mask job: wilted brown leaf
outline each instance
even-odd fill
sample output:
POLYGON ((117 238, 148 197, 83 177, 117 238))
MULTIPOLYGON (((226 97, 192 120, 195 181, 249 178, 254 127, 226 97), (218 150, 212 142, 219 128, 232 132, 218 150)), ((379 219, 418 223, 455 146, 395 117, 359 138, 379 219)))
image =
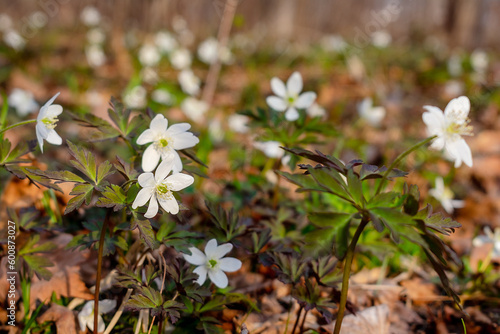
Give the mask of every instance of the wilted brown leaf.
POLYGON ((77 330, 75 316, 72 311, 60 305, 56 304, 52 304, 52 306, 43 314, 37 318, 37 323, 42 323, 48 321, 54 321, 56 325, 57 330, 57 334, 77 334, 77 330))

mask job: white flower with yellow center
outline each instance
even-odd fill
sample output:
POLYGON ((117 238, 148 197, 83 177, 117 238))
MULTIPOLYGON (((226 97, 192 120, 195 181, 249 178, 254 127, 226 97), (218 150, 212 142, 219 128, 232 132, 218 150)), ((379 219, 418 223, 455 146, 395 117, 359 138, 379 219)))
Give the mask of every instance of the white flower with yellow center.
POLYGON ((62 138, 56 133, 55 128, 57 124, 58 120, 57 116, 61 114, 63 110, 62 105, 51 105, 60 93, 57 93, 43 106, 41 108, 37 118, 36 129, 36 134, 39 145, 42 153, 43 153, 43 141, 45 140, 50 143, 56 145, 62 145, 62 138))
POLYGON ((193 272, 200 276, 196 282, 201 285, 205 282, 207 275, 216 286, 220 288, 225 288, 228 284, 228 279, 225 272, 233 272, 238 270, 242 267, 242 262, 235 258, 230 257, 222 258, 233 249, 233 245, 228 243, 218 246, 216 239, 211 239, 206 245, 204 253, 194 247, 188 248, 192 255, 182 254, 188 263, 198 266, 193 272))
POLYGON ((438 177, 435 182, 435 187, 429 191, 429 194, 438 200, 447 213, 452 214, 455 208, 463 208, 466 203, 462 200, 454 200, 454 194, 449 188, 444 186, 444 182, 442 178, 438 177))
POLYGON ((470 109, 470 102, 467 97, 461 96, 450 101, 444 111, 434 106, 424 106, 425 111, 422 117, 424 122, 427 126, 427 131, 429 136, 438 136, 433 141, 430 148, 437 150, 445 149, 447 153, 455 162, 455 167, 459 167, 463 162, 470 167, 473 165, 471 150, 462 136, 472 136, 473 134, 468 116, 470 109))
MULTIPOLYGON (((86 332, 86 326, 92 331, 94 330, 94 300, 87 302, 79 313, 78 315, 78 319, 81 331, 86 332)), ((105 325, 101 314, 111 312, 116 306, 116 300, 100 300, 99 303, 98 328, 98 332, 103 332, 105 329, 105 325)))
POLYGON ((173 172, 177 173, 181 171, 183 167, 180 157, 176 150, 180 150, 192 147, 198 143, 199 139, 190 132, 186 132, 192 126, 187 123, 181 123, 172 125, 168 128, 168 121, 163 115, 159 114, 150 122, 150 128, 144 131, 137 140, 138 145, 152 144, 145 150, 142 161, 142 169, 146 172, 152 172, 158 164, 161 157, 164 160, 173 155, 173 172))
POLYGON ((174 165, 174 156, 170 155, 159 165, 154 175, 151 172, 143 173, 138 177, 138 184, 142 187, 132 205, 133 209, 145 205, 149 199, 148 211, 144 214, 146 218, 152 218, 158 213, 158 203, 167 213, 177 214, 179 211, 179 206, 172 192, 181 190, 191 185, 195 181, 192 176, 182 173, 175 173, 169 176, 167 175, 171 172, 174 165))
POLYGON ((294 72, 290 77, 285 85, 283 81, 276 77, 271 78, 271 89, 276 96, 271 96, 267 97, 266 101, 269 106, 276 111, 285 112, 285 116, 288 121, 296 121, 299 117, 298 109, 307 109, 312 105, 316 98, 316 93, 312 92, 307 92, 300 94, 302 90, 303 86, 302 78, 299 72, 294 72))

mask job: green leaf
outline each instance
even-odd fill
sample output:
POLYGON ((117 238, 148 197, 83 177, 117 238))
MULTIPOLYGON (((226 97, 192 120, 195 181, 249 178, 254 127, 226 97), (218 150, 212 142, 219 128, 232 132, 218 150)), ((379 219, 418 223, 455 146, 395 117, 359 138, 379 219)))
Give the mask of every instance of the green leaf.
POLYGON ((78 208, 85 202, 86 205, 89 205, 92 197, 94 187, 90 184, 86 183, 84 184, 77 184, 70 193, 70 195, 75 195, 75 197, 72 197, 68 202, 67 206, 65 210, 65 214, 69 213, 78 208))
POLYGON ((45 173, 35 167, 23 166, 13 164, 9 164, 5 166, 6 169, 17 177, 21 179, 28 178, 35 186, 39 187, 39 185, 45 186, 45 187, 56 190, 63 193, 62 189, 56 184, 50 181, 52 180, 43 175, 45 173))
POLYGON ((70 161, 70 163, 84 174, 95 184, 96 183, 97 165, 96 167, 95 155, 83 147, 79 148, 67 139, 68 146, 71 154, 75 159, 70 161))
POLYGON ((337 171, 325 168, 315 168, 309 167, 308 170, 314 178, 318 184, 324 188, 329 192, 338 196, 350 202, 354 202, 350 198, 352 197, 346 189, 347 186, 337 171))
POLYGON ((155 237, 151 224, 148 220, 134 220, 131 225, 132 230, 133 229, 138 228, 140 233, 141 239, 147 246, 153 250, 157 248, 158 248, 159 244, 155 237))
POLYGON ((361 181, 351 168, 350 170, 349 168, 347 177, 348 183, 348 189, 351 195, 351 197, 358 206, 363 207, 364 207, 365 201, 364 197, 363 197, 361 181))
POLYGON ((413 185, 408 188, 408 186, 405 182, 404 189, 404 193, 406 196, 404 203, 404 212, 412 216, 416 215, 419 209, 419 204, 420 194, 417 185, 413 185))
POLYGON ((317 184, 313 178, 309 175, 301 174, 291 174, 286 172, 278 171, 277 173, 282 176, 289 180, 291 182, 297 185, 302 188, 297 189, 297 192, 310 191, 321 191, 326 192, 326 189, 317 184))
POLYGON ((58 183, 65 182, 86 183, 87 181, 72 172, 66 170, 64 171, 39 171, 41 175, 45 176, 52 179, 60 181, 61 182, 55 182, 58 183))
POLYGON ((40 279, 48 280, 52 277, 52 273, 45 268, 55 266, 47 257, 35 255, 23 255, 22 258, 28 266, 30 270, 33 270, 40 279))
POLYGON ((345 172, 345 167, 343 163, 339 160, 333 156, 325 155, 317 150, 316 153, 310 151, 298 148, 288 148, 284 147, 283 149, 291 153, 304 157, 308 159, 319 163, 327 167, 333 168, 339 172, 345 172))
POLYGON ((415 220, 419 220, 424 222, 425 226, 429 228, 445 235, 449 235, 453 232, 455 228, 461 227, 461 224, 455 221, 448 217, 444 217, 441 213, 432 214, 432 207, 429 203, 425 208, 421 210, 413 217, 415 220))
POLYGON ((120 134, 120 132, 114 128, 111 124, 103 119, 96 116, 88 112, 82 111, 64 111, 69 114, 76 120, 80 122, 85 126, 93 128, 98 130, 90 134, 90 140, 95 141, 111 139, 118 137, 120 134))
POLYGON ((127 201, 127 196, 121 187, 113 184, 105 188, 101 195, 98 199, 96 204, 98 207, 102 207, 113 208, 114 212, 121 210, 126 205, 127 201))
POLYGON ((335 212, 316 212, 308 215, 309 220, 315 225, 322 228, 319 233, 315 231, 320 238, 320 233, 325 233, 325 238, 331 238, 333 242, 333 246, 335 249, 335 256, 339 259, 343 259, 347 250, 348 244, 350 238, 349 229, 350 222, 352 218, 352 214, 339 213, 335 212))
POLYGON ((415 225, 415 224, 412 218, 404 213, 395 209, 389 208, 380 207, 370 209, 371 213, 379 217, 384 225, 388 228, 391 233, 391 236, 396 243, 400 243, 400 235, 398 231, 402 225, 415 225))
POLYGON ((391 192, 381 193, 375 196, 370 199, 366 206, 367 209, 378 207, 395 207, 396 202, 401 196, 401 194, 397 192, 391 192))
POLYGON ((352 215, 350 214, 334 212, 314 212, 308 215, 309 220, 315 225, 321 227, 334 227, 343 225, 347 223, 351 219, 352 215))

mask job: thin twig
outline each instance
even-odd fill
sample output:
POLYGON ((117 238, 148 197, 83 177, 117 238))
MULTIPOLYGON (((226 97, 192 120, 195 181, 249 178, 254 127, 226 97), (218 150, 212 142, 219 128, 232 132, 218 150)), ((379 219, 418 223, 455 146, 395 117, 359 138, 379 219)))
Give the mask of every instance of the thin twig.
POLYGON ((132 293, 133 289, 128 289, 126 294, 122 302, 122 303, 117 311, 114 315, 105 331, 104 330, 104 334, 109 334, 114 327, 118 321, 122 313, 126 303, 130 297, 131 293, 132 293))
POLYGON ((98 254, 98 258, 97 269, 95 290, 94 297, 94 334, 98 334, 98 330, 99 302, 100 282, 102 273, 102 264, 103 250, 106 231, 109 221, 111 212, 112 211, 108 210, 105 217, 102 227, 101 232, 99 243, 98 254))
POLYGON ((294 326, 292 330, 292 334, 294 334, 299 322, 300 317, 303 309, 303 306, 301 305, 298 311, 295 323, 294 322, 294 326))
MULTIPOLYGON (((227 45, 232 24, 235 14, 236 10, 239 0, 226 0, 224 10, 219 28, 218 35, 218 47, 223 49, 227 45)), ((214 63, 211 64, 207 76, 205 85, 202 96, 202 100, 206 102, 209 105, 211 105, 213 100, 221 67, 219 57, 217 57, 214 63)))

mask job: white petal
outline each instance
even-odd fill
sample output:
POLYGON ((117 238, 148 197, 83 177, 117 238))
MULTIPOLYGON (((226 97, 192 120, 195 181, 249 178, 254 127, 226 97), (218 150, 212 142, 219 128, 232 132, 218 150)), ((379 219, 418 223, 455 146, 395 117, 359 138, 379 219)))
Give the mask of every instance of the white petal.
POLYGON ((275 94, 280 97, 284 98, 286 95, 286 88, 284 83, 279 78, 275 77, 274 76, 271 80, 271 88, 274 94, 275 94))
POLYGON ((282 98, 275 96, 270 96, 266 98, 266 100, 267 104, 273 109, 279 111, 285 111, 288 105, 282 98))
POLYGON ((39 123, 37 122, 36 128, 37 128, 39 132, 41 137, 44 139, 46 139, 48 135, 49 130, 48 129, 43 123, 39 123))
POLYGON ((430 148, 435 150, 439 150, 443 149, 445 145, 445 141, 443 137, 438 137, 433 140, 431 146, 430 144, 430 148))
POLYGON ((205 247, 205 253, 207 256, 208 257, 213 257, 212 254, 216 249, 217 247, 217 241, 214 237, 213 239, 209 240, 205 247))
POLYGON ((94 305, 94 301, 92 300, 87 302, 79 313, 82 317, 85 317, 90 315, 93 313, 94 305))
POLYGON ((459 152, 460 156, 462 160, 467 166, 471 167, 473 166, 472 155, 470 148, 464 139, 461 139, 457 144, 457 148, 459 152))
POLYGON ((305 109, 310 107, 314 102, 317 96, 316 93, 312 92, 306 92, 300 95, 295 103, 295 107, 299 109, 305 109))
MULTIPOLYGON (((105 328, 105 325, 103 319, 101 315, 98 315, 98 332, 100 333, 104 332, 105 328)), ((92 323, 92 328, 93 326, 93 321, 92 323)), ((93 330, 93 328, 90 329, 93 330)))
POLYGON ((182 171, 183 167, 182 161, 179 155, 176 151, 173 151, 174 159, 174 165, 172 170, 173 174, 175 174, 181 171, 182 171))
POLYGON ((492 242, 492 241, 488 236, 484 235, 480 235, 476 237, 475 237, 472 242, 473 246, 478 247, 479 247, 492 242))
POLYGON ((425 124, 430 127, 439 127, 444 126, 445 122, 445 118, 443 113, 439 108, 432 106, 424 106, 423 108, 428 111, 423 113, 422 117, 425 124))
POLYGON ((194 273, 198 274, 199 277, 196 282, 200 285, 204 285, 203 284, 206 280, 207 272, 207 268, 203 265, 204 266, 200 266, 194 269, 193 272, 194 273))
POLYGON ((158 203, 156 197, 156 196, 153 192, 153 195, 150 200, 147 212, 146 213, 144 216, 147 218, 153 218, 158 212, 158 203))
POLYGON ((232 272, 236 271, 240 269, 242 265, 242 262, 238 259, 230 257, 226 258, 220 259, 219 264, 219 268, 224 271, 227 272, 232 272))
POLYGON ((36 136, 42 153, 43 153, 43 138, 40 131, 40 127, 42 127, 42 125, 37 124, 35 128, 36 132, 36 136))
POLYGON ((285 118, 289 121, 294 121, 298 119, 299 118, 299 114, 297 110, 294 108, 290 108, 286 111, 285 116, 285 118))
POLYGON ((303 83, 301 75, 299 72, 294 72, 290 77, 287 82, 286 86, 288 95, 297 95, 301 92, 303 87, 303 83))
POLYGON ((179 212, 179 206, 176 199, 174 198, 165 200, 158 199, 159 203, 161 206, 167 213, 176 214, 179 212))
POLYGON ((116 305, 116 300, 104 299, 106 300, 103 300, 99 301, 99 310, 98 310, 100 314, 105 313, 107 313, 115 309, 116 305))
POLYGON ((199 139, 190 132, 183 132, 185 133, 180 133, 176 134, 173 143, 173 148, 176 150, 180 150, 192 147, 199 143, 199 139))
POLYGON ((155 173, 155 177, 156 183, 157 183, 165 179, 167 176, 172 170, 174 162, 174 154, 170 151, 168 155, 164 156, 162 161, 158 167, 155 173))
POLYGON ((42 108, 43 109, 47 110, 47 106, 48 108, 55 100, 59 95, 61 93, 59 92, 57 93, 48 101, 46 103, 42 108))
POLYGON ((88 316, 85 316, 81 315, 81 311, 78 315, 78 319, 81 331, 86 331, 87 323, 91 322, 90 321, 90 319, 88 319, 88 316))
POLYGON ((467 117, 470 110, 470 103, 469 99, 465 96, 460 96, 460 97, 452 99, 448 104, 445 109, 444 111, 444 115, 447 116, 453 111, 458 111, 462 116, 467 117))
POLYGON ((155 116, 155 118, 151 121, 150 125, 150 129, 159 133, 162 133, 166 131, 168 126, 168 120, 161 114, 159 114, 155 116))
POLYGON ((156 184, 153 173, 149 172, 147 172, 139 175, 138 180, 139 185, 144 188, 149 187, 154 187, 156 184))
POLYGON ((226 275, 222 270, 219 270, 215 271, 211 270, 207 272, 210 279, 217 287, 222 288, 226 288, 228 284, 228 279, 226 275))
POLYGON ((179 124, 174 124, 169 127, 166 132, 169 136, 173 136, 180 133, 184 132, 190 129, 191 127, 192 126, 188 123, 177 123, 179 124))
POLYGON ((58 135, 54 129, 50 129, 52 130, 49 130, 47 135, 46 140, 48 142, 55 145, 61 145, 62 143, 62 138, 58 135))
POLYGON ((150 172, 154 170, 158 164, 158 163, 160 159, 160 155, 155 148, 153 144, 151 144, 145 151, 143 155, 142 162, 142 169, 146 172, 150 172))
POLYGON ((171 190, 174 191, 178 191, 183 189, 189 186, 194 183, 194 178, 190 175, 182 173, 177 173, 167 177, 166 182, 170 184, 171 186, 171 190))
POLYGON ((450 200, 441 200, 441 204, 442 206, 448 214, 452 214, 454 210, 453 207, 453 206, 450 200))
MULTIPOLYGON (((214 244, 215 243, 210 244, 210 241, 206 246, 205 251, 207 258, 213 258, 220 259, 223 257, 232 250, 233 246, 232 244, 228 243, 223 244, 213 248, 214 244)), ((215 242, 215 239, 211 239, 214 240, 215 242)))
POLYGON ((147 188, 141 189, 138 193, 132 205, 132 208, 135 209, 144 205, 145 205, 148 200, 150 200, 155 190, 151 186, 147 188))
POLYGON ((183 253, 182 254, 185 260, 191 264, 200 266, 206 264, 206 257, 204 253, 198 249, 194 247, 190 247, 189 250, 191 252, 191 256, 183 253))
POLYGON ((63 111, 63 107, 60 105, 51 105, 47 107, 46 114, 48 117, 52 117, 60 115, 63 111))
POLYGON ((139 145, 143 145, 154 141, 156 136, 156 132, 150 129, 147 129, 139 136, 136 142, 139 145))

